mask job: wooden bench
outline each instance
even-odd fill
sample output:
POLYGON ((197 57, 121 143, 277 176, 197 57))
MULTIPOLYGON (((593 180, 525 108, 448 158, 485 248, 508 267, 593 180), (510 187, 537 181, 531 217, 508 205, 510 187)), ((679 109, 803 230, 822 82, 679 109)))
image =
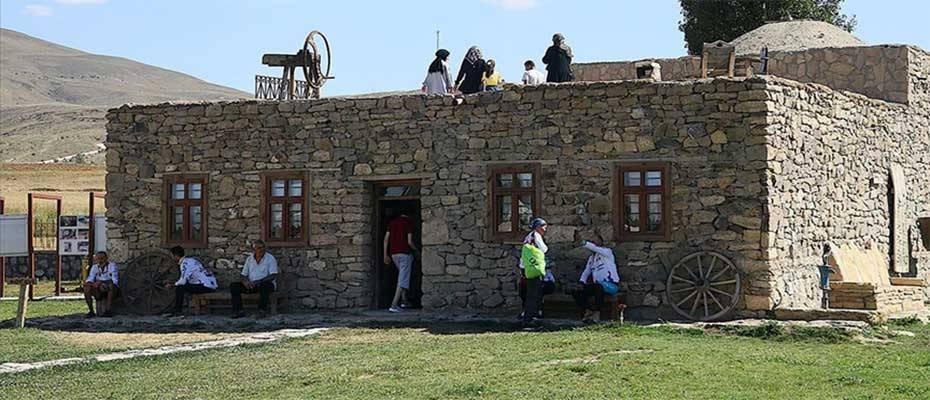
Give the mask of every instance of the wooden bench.
MULTIPOLYGON (((231 294, 228 288, 209 293, 199 294, 193 294, 191 300, 191 306, 192 312, 196 315, 200 315, 208 313, 212 310, 220 309, 224 311, 232 309, 231 294)), ((282 272, 277 275, 276 280, 276 290, 269 295, 269 312, 274 315, 287 303, 287 294, 291 289, 291 283, 296 283, 296 277, 291 273, 282 272)), ((243 308, 257 308, 259 297, 259 293, 254 293, 250 294, 242 293, 242 300, 243 308)))
MULTIPOLYGON (((191 304, 192 312, 196 315, 200 315, 208 313, 215 309, 232 310, 231 294, 226 290, 208 293, 198 294, 192 294, 191 304)), ((275 291, 270 294, 269 299, 269 311, 272 315, 277 314, 279 309, 285 305, 286 301, 286 296, 282 293, 275 291)), ((242 293, 242 300, 243 308, 256 308, 259 300, 259 294, 248 294, 242 293)))
MULTIPOLYGON (((564 293, 555 293, 544 297, 544 315, 567 316, 573 318, 582 318, 584 315, 584 310, 579 309, 572 295, 564 293)), ((605 295, 605 300, 604 305, 600 311, 600 316, 602 321, 618 320, 622 323, 624 319, 624 312, 627 306, 621 302, 621 297, 618 295, 613 296, 605 295)))

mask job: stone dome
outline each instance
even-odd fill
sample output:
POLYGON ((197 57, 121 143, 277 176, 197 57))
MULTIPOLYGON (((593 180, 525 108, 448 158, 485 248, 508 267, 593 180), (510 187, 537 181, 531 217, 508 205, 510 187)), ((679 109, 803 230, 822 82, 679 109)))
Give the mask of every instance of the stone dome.
POLYGON ((756 29, 746 33, 730 42, 735 46, 737 55, 758 55, 763 47, 768 47, 769 51, 796 51, 816 48, 865 46, 865 43, 851 34, 836 26, 822 21, 802 20, 768 23, 756 29))

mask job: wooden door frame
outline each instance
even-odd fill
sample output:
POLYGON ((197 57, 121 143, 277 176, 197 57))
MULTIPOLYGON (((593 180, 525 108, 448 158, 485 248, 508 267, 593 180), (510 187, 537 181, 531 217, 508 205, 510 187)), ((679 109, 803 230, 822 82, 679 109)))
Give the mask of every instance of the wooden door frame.
POLYGON ((370 187, 371 191, 371 205, 373 208, 372 217, 373 219, 371 223, 373 240, 372 245, 373 252, 370 261, 370 265, 373 271, 373 275, 371 280, 372 290, 372 301, 370 305, 370 309, 379 309, 379 300, 382 294, 381 281, 384 268, 381 269, 383 249, 383 237, 381 233, 384 224, 382 221, 382 203, 388 201, 416 201, 418 209, 420 210, 421 215, 418 219, 422 228, 422 204, 420 195, 388 197, 380 196, 380 189, 386 187, 402 185, 414 185, 421 187, 421 179, 403 179, 401 180, 395 180, 373 181, 370 187))

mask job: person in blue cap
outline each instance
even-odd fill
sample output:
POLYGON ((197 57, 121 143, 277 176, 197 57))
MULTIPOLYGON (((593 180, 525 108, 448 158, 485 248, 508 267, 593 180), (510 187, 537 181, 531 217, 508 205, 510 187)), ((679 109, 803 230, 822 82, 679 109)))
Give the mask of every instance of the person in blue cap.
MULTIPOLYGON (((539 312, 542 306, 542 287, 543 277, 538 277, 534 278, 528 278, 525 280, 526 288, 526 298, 522 315, 523 322, 532 322, 538 319, 539 312)), ((544 236, 547 230, 547 222, 543 219, 538 217, 531 220, 530 225, 531 230, 524 239, 523 244, 533 246, 545 253, 547 252, 548 248, 544 241, 544 236)), ((521 259, 520 266, 521 271, 525 270, 521 259)))

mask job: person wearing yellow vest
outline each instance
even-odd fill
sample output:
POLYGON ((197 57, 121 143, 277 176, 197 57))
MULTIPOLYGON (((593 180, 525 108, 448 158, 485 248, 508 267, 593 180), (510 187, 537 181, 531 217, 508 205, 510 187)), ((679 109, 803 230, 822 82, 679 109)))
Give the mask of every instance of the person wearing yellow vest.
POLYGON ((483 74, 482 78, 482 82, 485 91, 498 91, 502 90, 502 85, 504 81, 499 71, 495 70, 496 62, 492 59, 487 61, 487 70, 483 74))
POLYGON ((523 242, 523 249, 519 267, 524 274, 526 287, 526 299, 521 317, 524 323, 533 323, 537 322, 539 311, 542 306, 542 285, 545 275, 545 253, 549 250, 543 239, 547 229, 547 222, 541 218, 534 218, 530 224, 531 231, 526 236, 523 242))

